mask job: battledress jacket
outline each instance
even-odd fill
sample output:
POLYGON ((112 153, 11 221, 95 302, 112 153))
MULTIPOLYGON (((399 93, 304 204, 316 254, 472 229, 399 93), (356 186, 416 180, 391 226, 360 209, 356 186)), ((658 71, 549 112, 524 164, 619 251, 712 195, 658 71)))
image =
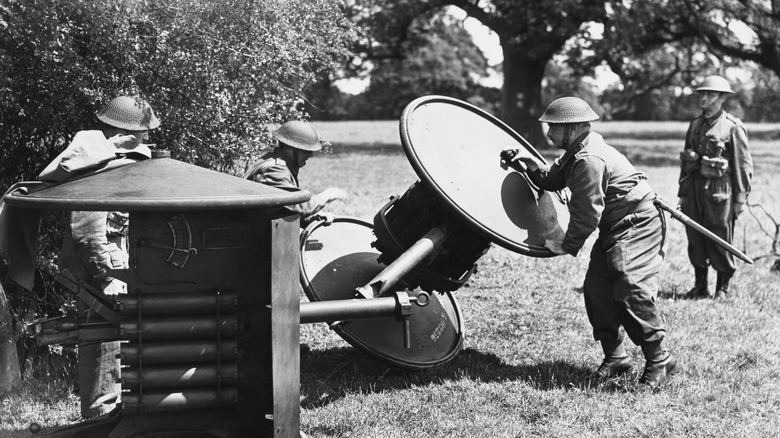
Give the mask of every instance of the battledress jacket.
MULTIPOLYGON (((703 114, 691 121, 686 136, 685 149, 694 151, 700 156, 715 157, 718 144, 723 147, 721 154, 729 163, 728 173, 731 181, 731 202, 744 205, 750 192, 753 169, 752 159, 749 151, 747 133, 741 120, 722 110, 717 115, 708 119, 703 114)), ((684 165, 680 175, 680 185, 678 196, 683 197, 692 195, 686 192, 687 187, 684 181, 698 171, 699 166, 695 166, 696 170, 687 172, 684 165)), ((712 196, 719 196, 715 192, 712 196)))
MULTIPOLYGON (((244 174, 244 178, 260 183, 288 191, 300 191, 298 179, 298 169, 288 165, 287 158, 280 149, 276 148, 275 149, 263 155, 260 160, 248 169, 244 174)), ((310 200, 302 203, 285 207, 286 210, 301 215, 303 224, 307 218, 323 208, 310 200)))
POLYGON ((542 189, 549 191, 557 191, 568 187, 572 193, 569 204, 570 220, 562 245, 562 249, 575 257, 589 236, 600 226, 606 226, 619 220, 632 212, 640 202, 653 198, 653 192, 646 180, 646 174, 636 170, 624 155, 605 143, 601 134, 590 132, 576 139, 563 155, 548 167, 542 167, 529 173, 531 180, 542 189))

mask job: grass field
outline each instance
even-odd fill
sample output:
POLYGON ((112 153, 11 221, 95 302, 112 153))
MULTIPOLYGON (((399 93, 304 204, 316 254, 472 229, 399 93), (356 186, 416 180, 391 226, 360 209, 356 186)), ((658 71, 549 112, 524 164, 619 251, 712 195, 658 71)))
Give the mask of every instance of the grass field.
MULTIPOLYGON (((450 363, 416 372, 390 367, 355 350, 323 324, 301 325, 301 338, 312 350, 301 358, 301 430, 312 437, 780 437, 780 277, 769 269, 776 257, 772 247, 780 216, 780 194, 774 185, 780 172, 779 125, 749 126, 755 169, 751 207, 737 223, 735 244, 755 260, 754 265, 739 264, 732 293, 726 300, 691 301, 680 298, 692 285, 693 273, 687 259, 684 227, 670 219, 667 251, 658 302, 668 329, 668 344, 684 369, 657 393, 644 390, 629 378, 597 380, 591 374, 602 358, 600 348, 592 338, 580 289, 592 238, 578 257, 531 258, 494 246, 479 260, 479 271, 456 294, 466 326, 463 349, 450 363)), ((370 220, 391 195, 401 195, 417 178, 400 148, 397 122, 317 122, 317 126, 332 146, 331 152, 312 159, 300 175, 302 185, 314 193, 330 185, 341 187, 351 194, 350 202, 333 204, 331 212, 370 220)), ((648 173, 652 187, 669 203, 677 203, 677 159, 686 123, 604 123, 594 125, 611 144, 624 151, 638 168, 648 173)), ((27 381, 22 389, 0 401, 0 436, 21 437, 32 420, 49 426, 78 420, 77 402, 62 382, 27 381)), ((640 365, 643 361, 638 347, 629 347, 640 365)), ((545 157, 554 158, 556 151, 544 151, 545 157)))

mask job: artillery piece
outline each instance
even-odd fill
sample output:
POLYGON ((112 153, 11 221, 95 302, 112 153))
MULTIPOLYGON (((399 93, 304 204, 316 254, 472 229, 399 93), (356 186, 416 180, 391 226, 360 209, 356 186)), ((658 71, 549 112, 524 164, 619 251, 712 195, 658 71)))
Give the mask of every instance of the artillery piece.
POLYGON ((492 243, 532 257, 553 256, 542 245, 546 239, 562 235, 569 218, 562 194, 541 192, 517 172, 501 171, 497 161, 502 147, 513 147, 542 158, 523 138, 493 116, 463 101, 432 95, 412 101, 402 114, 400 130, 404 151, 419 177, 402 196, 391 198, 370 223, 353 218, 339 218, 327 226, 316 222, 300 233, 298 217, 283 208, 309 199, 306 191, 290 193, 162 157, 33 190, 8 192, 3 201, 13 209, 121 210, 130 212, 130 269, 108 273, 128 283, 128 293, 111 303, 81 284, 69 282, 74 291, 92 301, 98 317, 93 320, 64 321, 56 319, 39 323, 39 343, 121 340, 122 406, 96 419, 36 433, 53 437, 117 437, 211 436, 215 437, 298 436, 300 427, 299 323, 329 322, 337 333, 357 348, 391 365, 415 369, 436 366, 454 358, 463 344, 463 321, 454 294, 476 270, 476 263, 492 243), (311 302, 300 303, 297 291, 299 281, 311 302))
POLYGON ((534 257, 549 257, 555 255, 543 246, 546 239, 561 238, 568 223, 565 194, 540 191, 521 174, 500 169, 499 156, 502 148, 511 147, 544 160, 527 141, 498 119, 466 102, 442 96, 425 96, 407 104, 400 121, 400 132, 403 150, 419 178, 403 195, 392 197, 374 217, 372 224, 346 217, 327 227, 315 223, 303 232, 301 252, 301 282, 310 301, 342 300, 357 297, 368 299, 387 296, 397 290, 418 288, 431 293, 429 305, 416 309, 408 320, 338 321, 331 326, 341 337, 360 350, 391 365, 414 369, 439 365, 453 358, 462 347, 463 323, 457 301, 452 292, 460 288, 476 270, 477 262, 493 242, 515 252, 534 257), (411 338, 411 348, 399 348, 402 332, 411 338))

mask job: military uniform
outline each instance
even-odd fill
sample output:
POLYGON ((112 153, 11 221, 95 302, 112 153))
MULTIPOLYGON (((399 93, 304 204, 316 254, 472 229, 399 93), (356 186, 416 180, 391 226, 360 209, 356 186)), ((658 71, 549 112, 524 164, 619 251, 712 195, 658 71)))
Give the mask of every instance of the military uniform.
POLYGON ((663 254, 662 249, 665 232, 664 218, 652 202, 655 196, 643 173, 636 170, 623 155, 605 143, 601 135, 590 132, 572 142, 567 151, 548 168, 541 168, 529 173, 531 180, 541 188, 550 191, 557 191, 567 187, 572 191, 569 205, 570 222, 561 246, 569 254, 576 255, 592 232, 598 229, 600 234, 593 246, 584 284, 586 310, 593 329, 594 338, 606 345, 605 352, 609 354, 610 346, 621 346, 624 335, 621 326, 636 345, 658 344, 665 337, 665 329, 655 303, 663 254))
MULTIPOLYGON (((151 157, 151 150, 140 142, 148 139, 147 131, 157 128, 160 124, 150 105, 141 98, 129 96, 118 96, 96 113, 97 119, 106 125, 100 130, 78 132, 71 143, 38 177, 43 181, 61 182, 81 175, 85 172, 97 172, 133 163, 151 157)), ((58 269, 70 271, 77 280, 89 284, 106 295, 115 295, 127 292, 125 282, 105 276, 108 269, 128 269, 128 249, 127 238, 130 216, 125 212, 101 212, 75 211, 70 214, 69 231, 65 236, 58 260, 58 269)), ((107 413, 120 401, 121 387, 117 380, 120 376, 119 341, 80 344, 78 349, 79 387, 82 416, 87 418, 107 413)), ((92 315, 90 304, 79 300, 79 313, 90 319, 92 315)))
MULTIPOLYGON (((682 212, 727 242, 732 242, 735 217, 735 206, 738 214, 747 200, 750 190, 753 168, 745 127, 739 119, 722 110, 709 120, 702 115, 693 120, 688 128, 682 160, 682 167, 678 194, 682 212)), ((710 265, 717 271, 730 277, 736 269, 734 255, 694 230, 686 229, 688 240, 688 255, 693 267, 705 270, 710 265)))
MULTIPOLYGON (((126 293, 126 283, 110 277, 98 279, 94 275, 103 274, 108 269, 128 269, 128 248, 127 244, 128 222, 128 212, 103 212, 73 211, 70 216, 70 227, 63 240, 63 245, 58 258, 58 267, 61 271, 67 269, 79 280, 87 283, 109 296, 126 293)), ((82 415, 86 418, 104 414, 111 410, 120 399, 121 388, 118 382, 120 370, 118 355, 120 351, 119 341, 109 341, 79 345, 78 352, 79 381, 82 415)), ((93 316, 88 303, 79 302, 80 311, 84 311, 88 320, 93 316)))
MULTIPOLYGON (((244 178, 274 187, 289 191, 300 191, 298 177, 298 169, 288 164, 289 158, 284 154, 280 148, 275 148, 263 155, 260 160, 248 169, 244 174, 244 178)), ((321 210, 323 206, 311 201, 285 207, 285 208, 293 213, 301 215, 302 221, 304 225, 310 217, 321 210)))

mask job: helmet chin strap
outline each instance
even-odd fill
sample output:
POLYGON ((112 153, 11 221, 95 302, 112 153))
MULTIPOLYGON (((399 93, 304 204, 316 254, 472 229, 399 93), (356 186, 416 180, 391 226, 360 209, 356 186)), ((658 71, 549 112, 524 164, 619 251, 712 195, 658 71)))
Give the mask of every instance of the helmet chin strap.
POLYGON ((293 165, 300 168, 299 161, 299 153, 298 149, 290 146, 284 143, 280 143, 283 147, 285 153, 290 159, 293 165))

